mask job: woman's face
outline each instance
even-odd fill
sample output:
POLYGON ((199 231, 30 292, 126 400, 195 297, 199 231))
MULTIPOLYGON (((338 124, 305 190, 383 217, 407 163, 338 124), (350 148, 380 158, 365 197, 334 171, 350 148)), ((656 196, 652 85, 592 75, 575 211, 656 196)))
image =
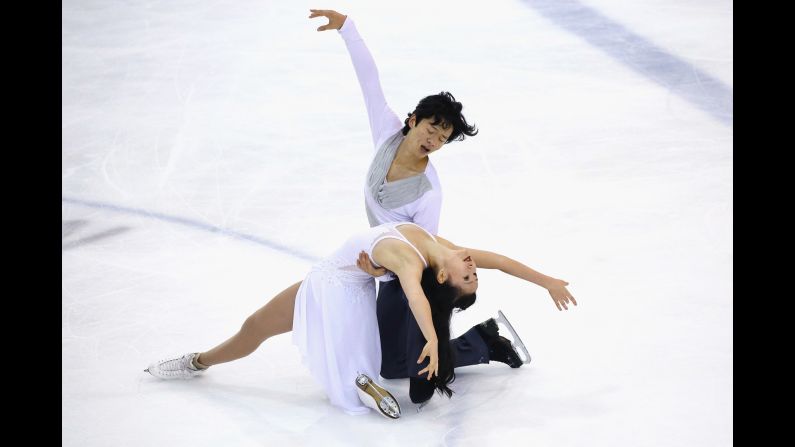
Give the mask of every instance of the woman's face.
POLYGON ((477 290, 478 282, 475 263, 466 249, 459 250, 451 250, 451 255, 447 258, 444 266, 451 284, 460 289, 463 294, 472 294, 477 290))
POLYGON ((413 142, 420 157, 424 157, 441 148, 447 141, 453 131, 453 127, 449 124, 444 122, 434 125, 433 124, 435 117, 426 118, 417 123, 415 114, 409 120, 410 129, 407 136, 413 142))

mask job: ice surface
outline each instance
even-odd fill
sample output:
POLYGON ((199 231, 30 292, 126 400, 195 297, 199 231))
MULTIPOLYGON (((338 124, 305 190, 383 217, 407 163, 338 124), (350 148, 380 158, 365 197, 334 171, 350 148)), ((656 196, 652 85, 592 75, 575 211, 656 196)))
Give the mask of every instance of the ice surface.
POLYGON ((355 445, 724 446, 732 444, 732 2, 723 1, 495 1, 310 2, 169 0, 163 1, 64 1, 63 6, 63 169, 62 365, 63 444, 69 446, 214 445, 355 445), (142 371, 151 361, 173 354, 206 350, 234 333, 249 314, 308 272, 311 262, 330 252, 352 232, 367 225, 361 190, 372 147, 362 98, 344 44, 335 31, 316 33, 323 19, 307 19, 309 7, 335 9, 352 16, 378 64, 387 101, 403 117, 423 96, 448 90, 464 103, 464 114, 482 130, 476 137, 452 144, 432 156, 445 190, 440 234, 459 244, 500 252, 568 282, 580 305, 559 313, 544 289, 498 272, 481 270, 478 304, 452 318, 455 336, 503 309, 527 345, 534 361, 516 370, 499 363, 458 369, 452 400, 436 397, 418 414, 409 400, 407 380, 383 381, 402 403, 404 417, 392 422, 376 415, 348 416, 331 406, 307 372, 287 334, 268 340, 250 357, 214 368, 197 381, 161 382, 142 371))

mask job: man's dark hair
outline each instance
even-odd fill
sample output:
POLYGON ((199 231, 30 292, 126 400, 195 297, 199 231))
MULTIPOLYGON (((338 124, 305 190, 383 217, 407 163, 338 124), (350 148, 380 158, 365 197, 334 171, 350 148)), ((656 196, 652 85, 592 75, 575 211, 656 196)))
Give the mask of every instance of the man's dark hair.
POLYGON ((474 136, 479 132, 474 125, 469 126, 461 112, 463 105, 455 100, 454 96, 451 93, 442 91, 438 94, 425 97, 419 102, 414 111, 408 114, 408 118, 404 122, 404 128, 401 130, 404 136, 409 132, 410 128, 408 124, 409 120, 412 115, 416 115, 416 124, 425 119, 434 118, 431 124, 435 125, 442 124, 443 128, 453 127, 453 131, 445 144, 454 141, 460 141, 464 140, 465 136, 474 136))

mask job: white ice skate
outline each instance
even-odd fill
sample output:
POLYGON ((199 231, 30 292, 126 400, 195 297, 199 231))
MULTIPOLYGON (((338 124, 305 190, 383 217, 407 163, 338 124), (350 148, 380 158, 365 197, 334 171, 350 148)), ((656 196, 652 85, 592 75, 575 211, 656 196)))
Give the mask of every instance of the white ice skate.
POLYGON ((494 319, 497 324, 503 323, 504 327, 508 329, 512 336, 511 344, 514 349, 518 353, 520 353, 520 358, 524 364, 531 362, 531 357, 527 349, 521 339, 516 332, 501 310, 498 310, 498 317, 494 319))
POLYGON ((384 417, 395 419, 400 418, 400 407, 394 396, 376 383, 365 374, 359 374, 356 379, 357 391, 361 401, 367 406, 375 410, 384 417))
POLYGON ((199 375, 207 370, 205 369, 198 369, 193 364, 193 359, 199 353, 190 353, 182 356, 182 357, 163 360, 154 363, 144 370, 154 376, 163 379, 189 379, 199 375))

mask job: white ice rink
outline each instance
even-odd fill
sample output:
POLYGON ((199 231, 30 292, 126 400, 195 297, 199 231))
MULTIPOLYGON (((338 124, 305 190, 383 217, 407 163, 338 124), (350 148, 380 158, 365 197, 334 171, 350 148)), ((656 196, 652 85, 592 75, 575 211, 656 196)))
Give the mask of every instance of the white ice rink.
POLYGON ((65 446, 542 446, 732 446, 732 251, 732 69, 732 2, 725 0, 657 0, 325 1, 66 1, 62 13, 62 222, 62 437, 65 446), (498 272, 481 270, 477 304, 452 318, 454 336, 503 309, 527 344, 534 361, 517 370, 500 363, 458 369, 452 400, 436 396, 419 414, 408 398, 408 380, 384 380, 403 405, 403 418, 393 422, 375 415, 348 416, 330 405, 303 365, 289 335, 275 336, 248 358, 214 367, 198 381, 162 382, 142 371, 150 362, 174 354, 206 350, 232 335, 249 315, 367 223, 362 189, 372 143, 362 97, 344 43, 335 31, 315 32, 325 19, 307 19, 309 7, 337 10, 352 16, 378 64, 387 101, 402 118, 423 97, 446 89, 464 104, 464 115, 481 130, 478 136, 448 145, 432 157, 445 190, 440 233, 456 243, 503 253, 568 282, 580 306, 560 313, 544 289, 498 272))

